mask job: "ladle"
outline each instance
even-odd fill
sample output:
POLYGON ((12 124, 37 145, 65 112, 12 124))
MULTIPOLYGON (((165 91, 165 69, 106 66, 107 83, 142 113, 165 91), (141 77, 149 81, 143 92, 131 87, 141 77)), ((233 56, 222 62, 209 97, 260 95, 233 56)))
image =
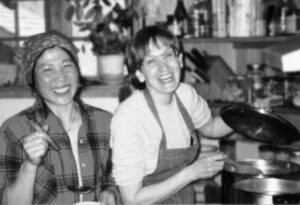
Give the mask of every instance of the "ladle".
POLYGON ((239 173, 245 174, 258 175, 263 175, 263 173, 260 169, 249 166, 251 165, 240 164, 237 162, 229 158, 225 158, 224 161, 227 164, 233 167, 234 167, 235 171, 239 173))
MULTIPOLYGON (((96 188, 85 186, 77 186, 79 185, 73 186, 68 186, 65 176, 65 170, 63 160, 60 151, 60 147, 48 136, 44 139, 49 143, 49 145, 53 147, 53 148, 58 154, 60 162, 61 165, 63 182, 69 190, 75 193, 84 194, 86 194, 91 192, 96 188)), ((30 120, 29 122, 33 128, 34 129, 40 131, 42 131, 41 130, 47 133, 48 134, 49 130, 43 130, 44 129, 40 127, 38 123, 35 122, 30 120)))
POLYGON ((52 139, 48 140, 49 143, 54 149, 58 153, 62 170, 62 175, 63 181, 66 186, 68 189, 69 190, 75 193, 82 194, 86 194, 91 193, 94 189, 93 187, 85 186, 69 186, 66 181, 65 174, 65 170, 62 157, 60 153, 60 148, 52 139))

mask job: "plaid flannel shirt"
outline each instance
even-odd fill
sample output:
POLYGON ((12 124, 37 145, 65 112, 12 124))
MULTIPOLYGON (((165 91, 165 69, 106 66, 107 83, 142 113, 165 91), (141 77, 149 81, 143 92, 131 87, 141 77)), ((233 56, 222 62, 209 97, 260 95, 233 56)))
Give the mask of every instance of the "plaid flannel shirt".
MULTIPOLYGON (((70 186, 78 184, 78 178, 75 161, 68 136, 63 127, 61 122, 40 99, 37 99, 34 105, 9 119, 3 124, 0 130, 0 205, 2 200, 3 189, 13 183, 17 176, 19 169, 25 158, 25 153, 21 143, 23 138, 34 131, 27 121, 33 120, 41 125, 46 124, 50 125, 49 135, 55 143, 59 145, 64 168, 66 183, 70 186)), ((78 135, 78 143, 79 161, 82 175, 83 185, 96 188, 92 193, 82 195, 84 200, 94 200, 98 201, 100 192, 104 190, 108 190, 114 193, 118 201, 119 197, 118 191, 111 176, 111 151, 109 146, 111 114, 107 112, 82 103, 78 102, 83 118, 83 122, 78 135)), ((79 195, 68 190, 63 181, 62 174, 62 168, 58 152, 51 145, 38 168, 34 189, 34 204, 72 204, 78 200, 79 195)))

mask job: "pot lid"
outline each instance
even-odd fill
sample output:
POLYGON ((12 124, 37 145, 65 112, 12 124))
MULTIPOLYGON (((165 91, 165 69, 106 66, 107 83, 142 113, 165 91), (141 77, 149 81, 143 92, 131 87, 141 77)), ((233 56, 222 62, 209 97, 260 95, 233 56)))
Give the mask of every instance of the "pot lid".
POLYGON ((300 135, 296 127, 286 120, 279 116, 268 112, 264 110, 252 107, 245 104, 231 104, 233 105, 226 106, 221 109, 220 114, 225 123, 229 126, 236 132, 244 136, 253 140, 270 144, 277 145, 288 145, 294 143, 300 139, 300 135))

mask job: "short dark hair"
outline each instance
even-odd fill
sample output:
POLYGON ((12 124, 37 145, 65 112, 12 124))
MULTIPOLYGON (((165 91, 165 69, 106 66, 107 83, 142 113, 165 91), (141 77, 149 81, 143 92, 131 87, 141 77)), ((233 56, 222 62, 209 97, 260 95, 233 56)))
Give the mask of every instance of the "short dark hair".
POLYGON ((139 31, 136 34, 129 43, 126 49, 126 56, 125 60, 127 67, 130 81, 135 88, 141 90, 145 89, 146 86, 144 82, 140 82, 136 75, 136 71, 141 70, 144 59, 147 55, 149 51, 149 45, 151 41, 158 46, 160 42, 169 47, 172 48, 175 53, 179 53, 179 43, 177 38, 168 30, 160 26, 148 26, 143 28, 139 31))

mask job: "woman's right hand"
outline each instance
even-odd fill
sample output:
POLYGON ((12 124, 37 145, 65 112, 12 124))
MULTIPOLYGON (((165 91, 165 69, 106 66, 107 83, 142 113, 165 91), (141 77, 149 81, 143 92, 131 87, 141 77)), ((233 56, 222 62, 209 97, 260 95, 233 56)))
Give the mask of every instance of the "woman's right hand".
POLYGON ((216 153, 208 154, 204 156, 201 156, 190 165, 186 168, 188 172, 187 176, 190 176, 192 181, 199 179, 205 179, 213 177, 217 174, 223 169, 224 163, 223 159, 227 157, 223 154, 224 153, 218 152, 216 153))
POLYGON ((36 123, 34 122, 30 122, 31 126, 36 130, 34 132, 30 134, 23 138, 23 146, 27 156, 27 160, 33 164, 35 165, 39 165, 43 156, 46 154, 49 144, 48 146, 48 141, 51 140, 47 133, 49 130, 49 126, 47 125, 40 126, 36 123))

